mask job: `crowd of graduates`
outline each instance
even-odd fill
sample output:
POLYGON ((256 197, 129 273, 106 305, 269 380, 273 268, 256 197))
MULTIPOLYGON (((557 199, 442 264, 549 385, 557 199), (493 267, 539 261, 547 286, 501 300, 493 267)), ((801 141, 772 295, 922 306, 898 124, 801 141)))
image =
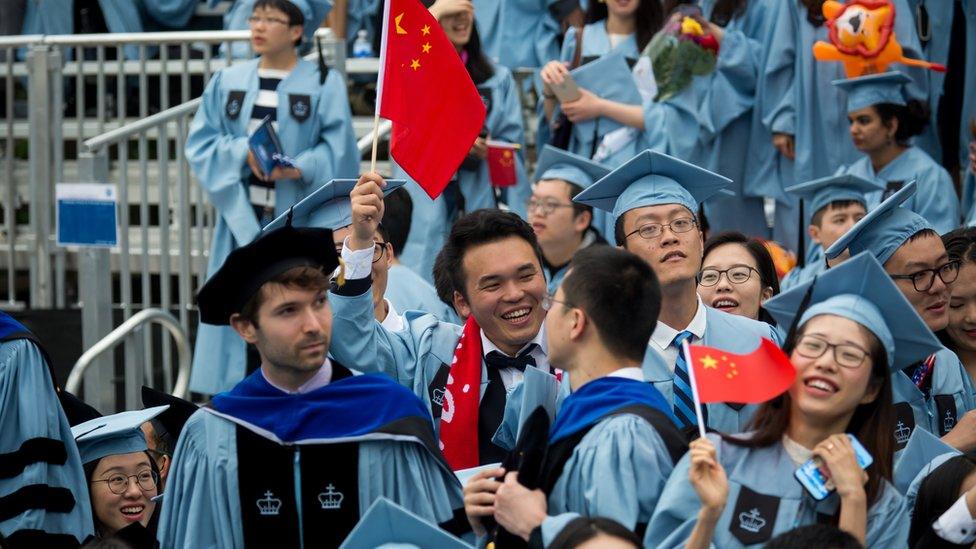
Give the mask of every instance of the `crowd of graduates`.
MULTIPOLYGON (((976 540, 976 228, 971 228, 976 143, 976 81, 976 2, 913 0, 751 0, 550 2, 437 0, 427 6, 457 51, 486 104, 485 127, 445 190, 434 199, 394 161, 390 174, 360 173, 346 84, 338 72, 298 56, 325 14, 316 0, 254 0, 245 14, 255 58, 220 70, 208 83, 187 140, 186 157, 217 214, 205 283, 196 295, 199 315, 191 380, 193 403, 144 387, 144 409, 104 415, 58 387, 41 342, 9 315, 0 312, 0 547, 617 547, 971 547, 976 540), (906 61, 848 79, 844 62, 814 59, 814 46, 842 23, 827 15, 860 8, 853 30, 869 37, 875 15, 894 13, 886 39, 899 41, 906 61), (788 387, 770 400, 702 401, 699 387, 732 382, 741 370, 775 367, 755 350, 779 348, 792 365, 788 387), (491 141, 517 144, 515 186, 495 187, 486 157, 491 141), (270 123, 288 162, 263 170, 248 137, 270 123), (537 148, 526 148, 521 96, 537 94, 537 148), (538 68, 536 80, 516 84, 513 69, 538 68), (685 75, 668 63, 707 60, 685 75), (707 358, 694 364, 688 346, 707 346, 707 358), (920 67, 922 58, 949 66, 944 74, 920 67)), ((381 6, 352 4, 348 20, 375 35, 381 6)))

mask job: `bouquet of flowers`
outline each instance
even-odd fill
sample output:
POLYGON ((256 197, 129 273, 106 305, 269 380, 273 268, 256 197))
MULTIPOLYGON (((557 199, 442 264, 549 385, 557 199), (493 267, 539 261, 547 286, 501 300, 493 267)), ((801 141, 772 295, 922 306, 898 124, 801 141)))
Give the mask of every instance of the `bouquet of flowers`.
POLYGON ((715 36, 706 32, 698 18, 688 15, 680 16, 671 19, 650 41, 642 54, 650 58, 658 90, 655 101, 662 101, 674 96, 690 85, 694 76, 709 74, 715 67, 719 46, 715 36))

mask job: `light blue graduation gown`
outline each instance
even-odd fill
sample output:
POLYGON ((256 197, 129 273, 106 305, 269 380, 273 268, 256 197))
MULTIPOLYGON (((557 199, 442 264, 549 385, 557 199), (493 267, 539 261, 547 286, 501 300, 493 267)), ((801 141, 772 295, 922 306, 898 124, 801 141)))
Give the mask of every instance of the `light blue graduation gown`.
POLYGON ((963 225, 968 227, 976 225, 976 203, 973 199, 976 192, 976 175, 970 168, 966 173, 963 183, 963 200, 962 209, 964 216, 964 220, 963 225))
MULTIPOLYGON (((812 48, 816 41, 828 41, 826 24, 815 28, 807 19, 807 9, 797 0, 773 1, 773 29, 763 84, 763 121, 770 131, 795 135, 796 156, 793 173, 796 183, 832 175, 838 166, 853 164, 861 155, 853 146, 849 134, 846 93, 830 83, 835 80, 846 78, 842 62, 819 62, 813 57, 812 48)), ((893 0, 897 15, 894 30, 907 58, 922 58, 921 50, 915 30, 914 15, 906 0, 893 0)), ((913 81, 906 90, 910 97, 926 100, 928 95, 928 71, 895 64, 894 68, 910 76, 913 81)))
MULTIPOLYGON (((495 74, 477 87, 490 90, 491 107, 485 122, 490 139, 500 141, 519 144, 523 149, 516 151, 516 168, 517 182, 515 186, 502 189, 502 200, 510 209, 525 219, 527 202, 531 195, 531 186, 526 173, 524 159, 524 128, 519 94, 510 70, 504 66, 493 63, 495 74)), ((436 256, 442 247, 451 226, 448 219, 447 203, 443 195, 432 201, 425 191, 415 182, 394 161, 393 166, 394 177, 407 180, 406 188, 412 199, 413 211, 410 233, 399 260, 428 281, 432 283, 432 270, 436 256)), ((465 211, 498 207, 494 189, 491 185, 487 161, 481 161, 475 171, 459 170, 456 175, 459 187, 465 201, 465 211)))
MULTIPOLYGON (((922 44, 924 60, 947 65, 955 4, 961 3, 966 19, 966 57, 964 90, 969 90, 963 97, 962 112, 958 114, 962 122, 960 126, 960 149, 959 153, 960 165, 964 167, 968 164, 967 144, 972 138, 968 128, 968 121, 976 117, 976 96, 972 92, 976 87, 976 0, 908 0, 912 13, 916 13, 916 7, 923 4, 928 12, 930 25, 930 38, 922 44)), ((929 73, 929 87, 928 94, 931 113, 930 123, 923 134, 917 138, 918 145, 936 158, 941 158, 941 147, 937 133, 937 118, 939 105, 943 92, 946 73, 933 72, 929 73)))
MULTIPOLYGON (((952 180, 947 171, 919 147, 910 147, 892 161, 879 172, 875 172, 869 157, 864 156, 842 171, 862 177, 887 183, 892 182, 908 183, 913 180, 917 181, 917 192, 905 202, 902 206, 920 215, 930 222, 938 233, 943 234, 958 227, 960 220, 960 206, 952 180)), ((880 204, 883 191, 878 191, 867 194, 869 211, 880 204)))
MULTIPOLYGON (((232 249, 252 241, 260 233, 261 225, 249 201, 245 180, 249 171, 245 161, 249 151, 247 129, 258 88, 257 70, 259 58, 231 66, 215 74, 208 84, 187 136, 186 157, 219 216, 213 234, 208 265, 208 276, 216 272, 232 249), (226 109, 232 91, 244 92, 243 103, 236 119, 229 118, 226 109)), ((324 83, 320 86, 318 66, 300 58, 291 73, 278 86, 277 130, 284 152, 293 158, 302 173, 302 180, 280 180, 276 182, 275 216, 281 215, 291 206, 333 178, 353 178, 357 177, 359 156, 352 127, 351 116, 343 79, 337 71, 330 71, 324 83), (291 114, 289 96, 293 94, 307 95, 311 102, 309 117, 299 123, 291 114)), ((245 344, 230 327, 201 324, 198 331, 190 389, 210 395, 230 388, 243 378, 246 361, 245 344)))
MULTIPOLYGON (((367 30, 367 37, 372 44, 377 34, 381 32, 382 28, 376 28, 376 23, 378 20, 376 16, 382 5, 379 0, 350 0, 347 4, 346 22, 347 52, 347 57, 352 57, 353 45, 358 36, 358 31, 363 30, 367 30)), ((373 55, 378 57, 380 52, 374 51, 373 55)))
POLYGON ((36 462, 29 464, 19 473, 9 478, 0 478, 0 497, 5 497, 29 485, 46 485, 52 488, 66 488, 72 492, 76 502, 69 513, 51 512, 35 508, 0 521, 0 537, 7 537, 20 530, 40 530, 50 534, 68 534, 82 542, 94 532, 91 506, 87 488, 88 483, 68 422, 57 397, 46 360, 37 346, 26 338, 0 343, 0 440, 0 455, 17 451, 26 440, 39 438, 63 441, 67 456, 64 465, 36 462))
MULTIPOLYGON (((180 436, 167 482, 158 532, 161 547, 206 547, 237 548, 244 547, 238 484, 238 464, 235 422, 201 409, 188 420, 180 436)), ((360 516, 379 497, 389 498, 425 520, 436 524, 451 519, 453 510, 463 505, 460 486, 455 476, 444 470, 421 444, 370 439, 366 437, 359 443, 358 462, 360 516)), ((300 470, 296 461, 295 476, 300 479, 300 470)))
MULTIPOLYGON (((26 4, 26 9, 23 26, 23 34, 74 35, 74 0, 29 0, 26 4)), ((143 0, 98 0, 109 33, 138 33, 144 30, 140 10, 147 8, 143 0)), ((138 47, 130 45, 123 48, 125 56, 130 59, 138 57, 138 47)), ((149 0, 150 4, 157 0, 149 0)), ((74 52, 68 52, 69 56, 74 52)))
MULTIPOLYGON (((949 349, 942 347, 936 354, 936 361, 933 373, 930 395, 927 399, 922 391, 917 388, 908 375, 900 371, 892 374, 893 401, 897 409, 907 403, 911 408, 916 427, 921 427, 938 437, 952 428, 959 419, 968 411, 976 408, 976 399, 972 381, 958 357, 949 349), (955 407, 955 418, 945 418, 945 411, 940 411, 938 397, 949 396, 955 407)), ((894 434, 898 447, 904 446, 908 434, 898 425, 894 434)), ((899 414, 898 422, 903 422, 902 414, 899 414)))
POLYGON ((387 286, 384 297, 392 303, 398 312, 413 310, 433 314, 436 318, 445 322, 460 323, 458 316, 454 310, 439 299, 433 286, 410 269, 402 265, 392 265, 389 270, 387 286))
MULTIPOLYGON (((766 323, 727 313, 701 304, 706 308, 706 328, 701 344, 739 354, 747 354, 755 350, 760 344, 760 338, 768 338, 780 345, 781 336, 773 327, 766 323)), ((756 405, 744 405, 721 403, 702 404, 707 410, 707 427, 725 433, 737 433, 744 430, 757 409, 756 405)), ((652 383, 672 406, 674 398, 674 372, 653 345, 649 345, 642 367, 646 380, 652 383)))
MULTIPOLYGON (((733 527, 741 536, 743 524, 746 532, 760 538, 752 546, 759 546, 775 536, 800 526, 818 523, 818 513, 832 514, 838 510, 839 498, 835 493, 818 504, 794 478, 795 465, 780 442, 764 448, 745 448, 725 441, 715 434, 707 434, 708 438, 715 444, 718 458, 728 477, 729 489, 727 503, 712 537, 712 546, 726 548, 750 546, 741 541, 733 532, 733 527), (775 515, 761 511, 758 507, 738 500, 746 489, 770 498, 779 499, 775 515)), ((688 478, 690 459, 687 453, 672 472, 645 536, 645 547, 671 548, 684 546, 696 523, 701 503, 688 478)), ((904 499, 892 485, 885 480, 883 492, 868 510, 866 545, 870 547, 896 547, 905 545, 909 528, 909 518, 904 499)))
POLYGON ((803 267, 796 267, 787 273, 780 282, 780 293, 784 292, 792 288, 803 284, 813 279, 827 270, 822 246, 815 244, 808 255, 806 263, 803 267))
POLYGON ((639 524, 645 524, 649 521, 674 466, 669 453, 657 431, 645 420, 633 414, 621 414, 604 418, 591 429, 574 449, 548 497, 548 516, 542 524, 543 541, 547 546, 571 519, 580 516, 611 518, 632 531, 639 524))
POLYGON ((162 25, 171 29, 179 29, 185 26, 190 19, 194 14, 196 7, 200 4, 200 0, 151 0, 145 2, 143 5, 147 15, 157 24, 162 25))
POLYGON ((475 5, 475 19, 484 52, 493 60, 511 69, 540 67, 557 56, 559 51, 558 37, 561 32, 560 24, 550 12, 550 6, 556 4, 559 0, 476 0, 475 5))
MULTIPOLYGON (((376 321, 372 311, 371 293, 367 291, 357 296, 343 296, 330 291, 329 298, 333 313, 332 337, 330 345, 330 355, 340 362, 365 372, 383 372, 411 390, 430 408, 433 382, 440 370, 451 365, 463 327, 454 323, 440 321, 432 315, 414 311, 403 312, 404 328, 395 332, 389 331, 376 321)), ((493 437, 493 443, 503 448, 513 449, 520 427, 535 408, 541 404, 553 417, 567 391, 567 386, 559 382, 555 376, 536 367, 528 366, 522 382, 517 384, 508 394, 502 423, 493 437)), ((479 399, 483 397, 489 381, 486 365, 482 359, 481 381, 479 399)), ((435 432, 440 430, 439 412, 434 419, 435 432)))

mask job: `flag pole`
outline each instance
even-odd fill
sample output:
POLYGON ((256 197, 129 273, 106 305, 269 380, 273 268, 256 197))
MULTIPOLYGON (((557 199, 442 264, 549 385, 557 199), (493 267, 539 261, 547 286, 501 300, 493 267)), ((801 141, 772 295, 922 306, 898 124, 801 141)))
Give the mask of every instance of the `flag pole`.
POLYGON ((384 0, 383 5, 383 22, 381 34, 381 41, 377 82, 377 92, 374 117, 372 149, 371 151, 370 172, 375 172, 376 168, 379 133, 380 112, 382 103, 383 93, 383 82, 385 74, 385 64, 388 39, 388 25, 390 17, 390 0, 384 0))
POLYGON ((692 359, 687 339, 682 342, 682 350, 685 356, 692 393, 697 421, 701 438, 705 438, 705 424, 703 417, 697 386, 692 359))

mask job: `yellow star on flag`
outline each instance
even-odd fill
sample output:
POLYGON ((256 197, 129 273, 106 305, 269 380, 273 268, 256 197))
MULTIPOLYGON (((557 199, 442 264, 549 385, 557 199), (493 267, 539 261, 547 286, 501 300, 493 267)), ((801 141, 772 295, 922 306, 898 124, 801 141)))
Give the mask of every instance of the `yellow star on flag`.
POLYGON ((410 66, 415 71, 420 68, 420 64, 418 59, 413 59, 410 66))
POLYGON ((429 53, 431 49, 431 45, 429 42, 424 44, 423 45, 422 47, 423 53, 429 53))
POLYGON ((699 360, 705 369, 716 369, 718 361, 710 356, 711 355, 707 355, 699 360))
POLYGON ((430 32, 430 26, 428 25, 424 25, 424 26, 421 30, 423 35, 428 35, 430 32))

